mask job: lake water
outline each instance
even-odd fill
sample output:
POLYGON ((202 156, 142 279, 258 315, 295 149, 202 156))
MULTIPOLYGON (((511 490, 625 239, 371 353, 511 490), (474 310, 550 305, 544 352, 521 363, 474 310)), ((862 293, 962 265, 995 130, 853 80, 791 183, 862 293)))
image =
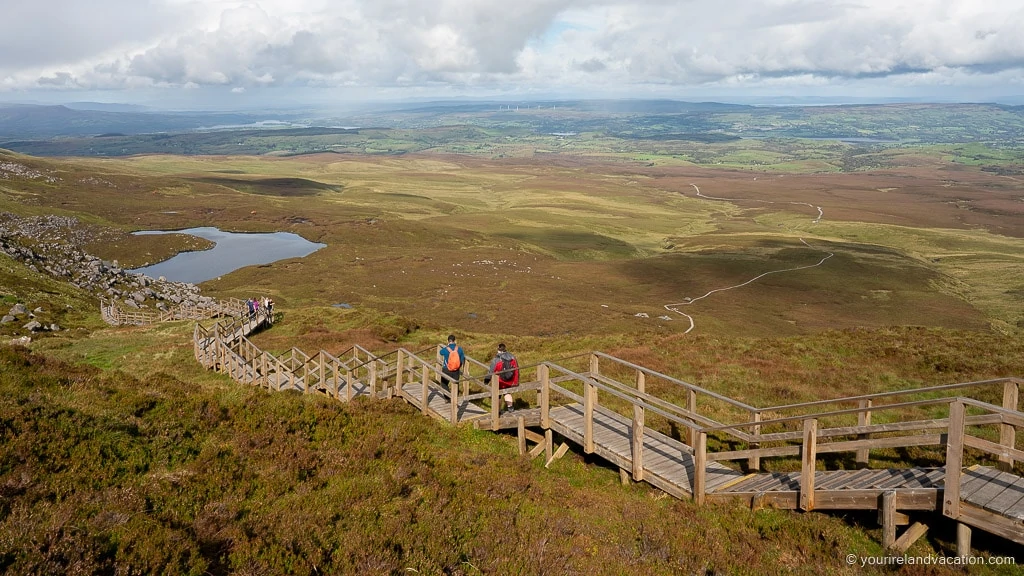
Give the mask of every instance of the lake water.
POLYGON ((209 250, 180 253, 174 257, 154 265, 131 270, 155 278, 162 276, 171 281, 198 283, 215 278, 247 266, 265 264, 289 258, 302 257, 312 253, 327 245, 308 241, 296 234, 283 232, 271 233, 237 233, 225 232, 213 227, 202 227, 173 231, 142 231, 134 233, 140 235, 167 234, 177 233, 197 236, 214 242, 215 246, 209 250))

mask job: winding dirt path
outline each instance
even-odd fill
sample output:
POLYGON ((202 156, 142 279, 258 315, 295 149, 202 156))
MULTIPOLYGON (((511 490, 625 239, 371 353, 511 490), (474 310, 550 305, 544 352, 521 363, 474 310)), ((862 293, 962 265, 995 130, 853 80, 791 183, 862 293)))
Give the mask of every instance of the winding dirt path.
MULTIPOLYGON (((665 309, 683 316, 689 320, 690 326, 683 334, 691 332, 695 327, 695 322, 692 316, 678 309, 683 306, 689 306, 713 294, 743 287, 769 275, 808 269, 820 266, 835 254, 809 245, 801 236, 800 240, 807 248, 828 254, 815 264, 765 272, 740 284, 711 290, 703 295, 695 298, 685 297, 682 302, 664 305, 665 309)), ((746 199, 735 199, 707 196, 702 194, 700 190, 695 184, 690 184, 696 191, 696 196, 707 199, 733 202, 748 201, 753 201, 771 204, 781 203, 773 201, 746 199)), ((823 208, 804 202, 783 202, 789 204, 804 205, 818 210, 818 216, 812 221, 812 225, 819 223, 823 216, 823 208)))

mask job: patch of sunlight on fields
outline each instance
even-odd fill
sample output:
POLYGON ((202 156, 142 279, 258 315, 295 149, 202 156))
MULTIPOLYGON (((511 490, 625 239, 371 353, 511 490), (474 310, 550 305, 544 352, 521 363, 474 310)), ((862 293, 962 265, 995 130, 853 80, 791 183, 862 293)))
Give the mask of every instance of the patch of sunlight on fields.
POLYGON ((983 230, 927 229, 883 224, 821 221, 817 226, 787 214, 773 214, 757 218, 761 222, 780 224, 784 227, 831 240, 886 247, 911 257, 946 276, 948 281, 936 283, 934 287, 942 292, 965 300, 983 312, 997 330, 1005 333, 1024 329, 1024 239, 995 235, 983 230))

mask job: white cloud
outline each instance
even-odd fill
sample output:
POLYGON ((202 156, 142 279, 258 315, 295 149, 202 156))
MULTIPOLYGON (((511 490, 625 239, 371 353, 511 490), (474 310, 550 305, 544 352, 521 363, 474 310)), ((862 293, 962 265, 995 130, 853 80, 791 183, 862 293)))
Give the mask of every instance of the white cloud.
POLYGON ((1018 0, 689 0, 521 0, 514 4, 480 0, 96 0, 86 3, 75 0, 0 0, 0 88, 127 89, 142 87, 219 86, 250 89, 262 86, 349 86, 382 89, 395 86, 439 90, 617 90, 655 86, 682 90, 713 86, 814 86, 863 82, 877 87, 886 78, 894 85, 933 82, 939 85, 1018 88, 1024 75, 1024 5, 1018 0))

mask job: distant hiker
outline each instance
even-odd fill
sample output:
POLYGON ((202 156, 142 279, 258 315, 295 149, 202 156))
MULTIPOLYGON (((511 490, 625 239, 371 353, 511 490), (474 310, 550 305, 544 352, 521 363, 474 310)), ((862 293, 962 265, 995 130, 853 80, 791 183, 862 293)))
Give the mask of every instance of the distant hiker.
MULTIPOLYGON (((485 385, 489 385, 491 380, 491 375, 497 375, 499 389, 508 389, 519 385, 519 368, 518 363, 514 356, 508 352, 504 343, 500 343, 497 348, 497 352, 489 367, 488 373, 484 380, 485 385)), ((505 393, 504 398, 506 406, 505 413, 514 412, 514 402, 511 394, 505 393)))
POLYGON ((248 314, 249 319, 253 319, 255 316, 255 309, 253 301, 247 298, 246 303, 248 314))
POLYGON ((449 335, 447 340, 448 344, 440 349, 443 378, 441 383, 447 386, 453 382, 457 385, 460 379, 462 369, 465 363, 465 356, 462 348, 458 346, 454 335, 449 335))
POLYGON ((266 300, 266 309, 268 317, 270 322, 273 323, 273 311, 274 303, 272 299, 268 298, 266 300))

